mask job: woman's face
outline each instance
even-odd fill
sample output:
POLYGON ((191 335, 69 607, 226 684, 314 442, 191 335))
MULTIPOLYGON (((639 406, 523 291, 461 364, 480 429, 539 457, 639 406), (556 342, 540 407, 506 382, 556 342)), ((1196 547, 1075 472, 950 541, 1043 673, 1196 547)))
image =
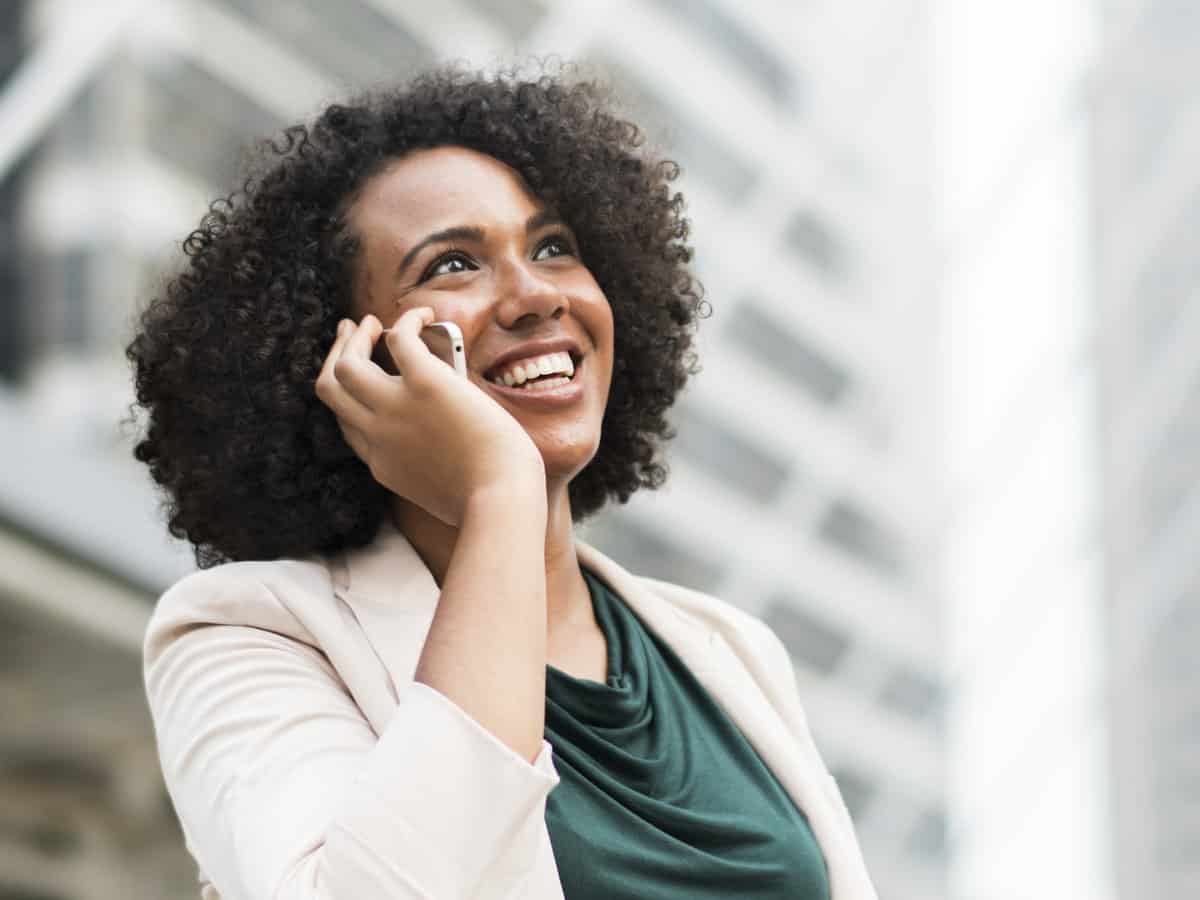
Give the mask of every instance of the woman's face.
POLYGON ((430 306, 438 320, 453 320, 462 330, 470 379, 492 397, 523 426, 541 452, 549 478, 568 481, 590 462, 598 447, 613 366, 613 320, 608 301, 582 260, 573 235, 530 191, 516 172, 492 157, 464 148, 440 147, 407 154, 367 182, 349 212, 349 223, 361 239, 361 257, 355 290, 356 318, 372 312, 388 328, 407 308, 430 306), (535 383, 527 387, 503 385, 503 375, 531 374, 530 363, 549 354, 560 365, 565 351, 576 367, 569 383, 544 391, 535 383))

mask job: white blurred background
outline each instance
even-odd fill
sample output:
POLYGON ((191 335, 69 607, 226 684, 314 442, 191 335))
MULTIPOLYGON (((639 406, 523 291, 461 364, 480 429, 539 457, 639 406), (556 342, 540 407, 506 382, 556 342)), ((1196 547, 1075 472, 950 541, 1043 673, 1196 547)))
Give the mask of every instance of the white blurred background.
POLYGON ((633 569, 716 593, 767 619, 791 649, 813 732, 845 795, 882 898, 1178 900, 1200 892, 1200 393, 1200 258, 1190 243, 1200 231, 1199 5, 1181 0, 444 0, 6 0, 0 4, 0 789, 0 900, 127 900, 198 896, 194 873, 162 786, 140 680, 140 635, 155 596, 193 565, 187 548, 168 541, 153 489, 118 424, 132 398, 123 351, 133 313, 180 258, 179 244, 211 199, 232 187, 244 147, 359 87, 402 79, 432 61, 461 58, 483 67, 553 52, 611 79, 655 143, 679 160, 712 317, 700 326, 701 373, 677 407, 670 484, 590 523, 583 534, 633 569))

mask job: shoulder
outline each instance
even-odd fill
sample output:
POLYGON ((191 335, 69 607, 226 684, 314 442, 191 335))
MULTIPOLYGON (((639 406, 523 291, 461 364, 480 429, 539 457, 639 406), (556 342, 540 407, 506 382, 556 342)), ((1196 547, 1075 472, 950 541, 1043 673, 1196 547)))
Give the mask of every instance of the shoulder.
POLYGON ((275 632, 311 644, 315 643, 304 622, 306 610, 322 603, 327 604, 335 591, 329 566, 317 560, 283 560, 228 563, 190 573, 171 586, 158 600, 148 623, 143 651, 147 662, 178 636, 198 626, 211 625, 247 626, 275 632))
POLYGON ((670 582, 634 573, 586 542, 577 540, 577 551, 582 562, 608 580, 620 593, 627 594, 626 600, 635 599, 638 606, 661 609, 695 627, 720 637, 745 661, 764 656, 768 656, 773 667, 781 662, 790 669, 790 662, 781 644, 768 626, 759 619, 741 608, 718 597, 670 582))
POLYGON ((677 612, 717 632, 727 639, 735 639, 738 643, 747 642, 762 647, 782 646, 772 631, 762 620, 743 609, 718 597, 669 582, 644 576, 635 576, 637 581, 649 591, 675 608, 677 612))
POLYGON ((658 579, 637 576, 636 580, 647 590, 672 607, 676 613, 718 636, 732 652, 738 663, 753 680, 763 694, 788 722, 796 733, 806 733, 807 728, 790 655, 778 637, 765 622, 745 610, 717 597, 658 579))

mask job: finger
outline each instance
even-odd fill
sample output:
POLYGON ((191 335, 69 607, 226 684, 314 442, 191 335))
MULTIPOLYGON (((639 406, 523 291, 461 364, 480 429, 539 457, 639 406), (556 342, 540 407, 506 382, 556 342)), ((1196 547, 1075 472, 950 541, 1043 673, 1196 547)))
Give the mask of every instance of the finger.
POLYGON ((332 371, 333 366, 341 355, 342 351, 354 328, 354 323, 344 319, 339 322, 334 341, 323 362, 318 378, 332 371))
MULTIPOLYGON (((375 415, 371 409, 356 399, 334 375, 322 383, 317 388, 318 397, 334 414, 343 429, 350 428, 365 432, 369 426, 375 415)), ((339 366, 345 364, 339 361, 339 366)))
POLYGON ((365 462, 368 460, 369 442, 364 432, 357 428, 351 427, 343 420, 339 419, 338 423, 342 434, 347 443, 359 458, 365 462))
POLYGON ((315 386, 315 391, 319 399, 332 410, 339 419, 355 428, 362 429, 371 416, 371 410, 364 404, 347 391, 338 376, 337 372, 346 344, 353 336, 355 329, 354 323, 344 320, 339 326, 338 334, 317 378, 315 386))
POLYGON ((365 360, 370 358, 375 343, 383 330, 382 325, 375 315, 368 314, 358 323, 346 344, 342 356, 355 356, 365 360))
POLYGON ((348 340, 340 358, 334 364, 333 370, 337 381, 352 397, 370 410, 377 411, 395 397, 399 387, 394 378, 371 359, 374 343, 383 328, 375 317, 369 317, 355 329, 355 333, 348 340))
POLYGON ((418 307, 406 311, 385 334, 387 346, 401 373, 411 378, 420 379, 437 370, 433 366, 441 364, 419 337, 421 330, 435 320, 434 311, 429 307, 418 307))
POLYGON ((334 363, 334 371, 338 381, 352 396, 369 409, 376 410, 396 393, 389 375, 371 359, 374 346, 383 330, 383 326, 377 317, 368 313, 354 328, 344 347, 340 359, 334 363))
MULTIPOLYGON (((342 410, 341 414, 334 410, 339 429, 347 443, 357 455, 364 459, 368 448, 368 442, 362 429, 351 424, 349 419, 357 419, 362 425, 369 417, 371 412, 352 398, 337 382, 333 370, 343 351, 346 344, 355 331, 355 322, 344 319, 339 322, 334 343, 324 362, 318 380, 321 385, 331 382, 337 397, 327 394, 332 402, 342 410)), ((318 396, 325 392, 327 388, 318 389, 318 396)))

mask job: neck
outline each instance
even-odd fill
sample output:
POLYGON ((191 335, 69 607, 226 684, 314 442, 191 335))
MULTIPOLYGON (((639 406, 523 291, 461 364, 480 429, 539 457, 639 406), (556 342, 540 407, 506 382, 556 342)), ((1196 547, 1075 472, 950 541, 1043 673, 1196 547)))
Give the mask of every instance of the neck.
MULTIPOLYGON (((575 549, 573 524, 567 487, 564 483, 561 487, 547 489, 547 523, 544 554, 547 597, 547 631, 552 635, 558 628, 592 620, 591 600, 581 573, 575 549)), ((429 569, 439 587, 443 584, 451 561, 459 530, 404 499, 398 497, 393 506, 393 520, 429 569)))

